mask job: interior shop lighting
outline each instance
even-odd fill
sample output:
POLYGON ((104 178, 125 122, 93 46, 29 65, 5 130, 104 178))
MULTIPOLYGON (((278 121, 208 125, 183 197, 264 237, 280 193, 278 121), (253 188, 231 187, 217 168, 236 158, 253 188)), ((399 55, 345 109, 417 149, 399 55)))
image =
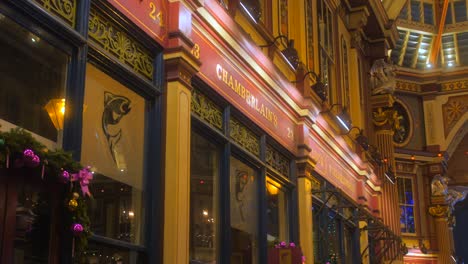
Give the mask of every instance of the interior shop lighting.
POLYGON ((65 109, 65 99, 52 99, 48 101, 48 102, 45 106, 45 110, 46 110, 54 126, 57 130, 62 130, 63 128, 63 124, 65 109))
POLYGON ((315 79, 315 84, 314 84, 310 87, 317 95, 322 101, 322 103, 326 101, 328 97, 328 85, 323 83, 319 75, 312 71, 307 71, 309 72, 305 73, 302 79, 302 80, 297 81, 293 81, 291 82, 296 83, 303 82, 308 75, 313 75, 315 79))
POLYGON ((294 47, 294 40, 290 39, 287 37, 283 35, 279 35, 273 39, 273 41, 264 45, 260 45, 260 47, 269 47, 275 44, 278 39, 285 39, 287 43, 286 48, 281 51, 281 53, 291 67, 295 70, 296 70, 299 65, 299 58, 297 50, 294 47))

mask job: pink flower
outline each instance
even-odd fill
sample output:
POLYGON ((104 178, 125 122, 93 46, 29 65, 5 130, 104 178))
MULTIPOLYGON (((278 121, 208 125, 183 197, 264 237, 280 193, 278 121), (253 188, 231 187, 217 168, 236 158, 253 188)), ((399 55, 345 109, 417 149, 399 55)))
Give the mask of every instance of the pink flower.
POLYGON ((289 245, 290 248, 295 248, 296 246, 294 242, 291 242, 289 245))
POLYGON ((302 263, 305 263, 306 259, 305 255, 304 257, 303 255, 301 258, 302 263))
POLYGON ((280 246, 281 248, 285 248, 287 244, 285 243, 287 242, 284 241, 280 242, 280 246))

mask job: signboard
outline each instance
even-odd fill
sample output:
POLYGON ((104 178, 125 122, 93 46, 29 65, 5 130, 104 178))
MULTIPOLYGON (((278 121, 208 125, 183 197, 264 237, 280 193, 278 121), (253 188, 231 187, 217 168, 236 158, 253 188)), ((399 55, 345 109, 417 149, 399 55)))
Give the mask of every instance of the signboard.
POLYGON ((312 150, 310 153, 311 157, 317 162, 315 166, 315 170, 323 177, 350 197, 354 199, 357 199, 359 195, 358 192, 358 181, 350 171, 344 168, 340 163, 333 155, 333 153, 328 152, 324 150, 324 147, 319 144, 311 137, 309 137, 309 145, 312 150))
POLYGON ((153 38, 161 43, 164 42, 167 36, 167 17, 168 13, 167 2, 166 0, 108 0, 108 1, 131 20, 139 27, 153 38))
POLYGON ((195 45, 194 49, 192 53, 203 62, 200 69, 200 74, 205 80, 213 88, 248 117, 261 127, 279 142, 294 153, 296 151, 295 136, 295 124, 274 101, 267 96, 250 77, 245 69, 240 66, 236 65, 217 49, 206 36, 195 28, 193 31, 193 38, 195 45))

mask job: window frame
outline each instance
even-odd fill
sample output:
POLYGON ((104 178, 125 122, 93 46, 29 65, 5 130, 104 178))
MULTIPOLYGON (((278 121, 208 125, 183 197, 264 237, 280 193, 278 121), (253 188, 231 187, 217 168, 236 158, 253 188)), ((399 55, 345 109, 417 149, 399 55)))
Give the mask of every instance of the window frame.
MULTIPOLYGON (((89 62, 118 82, 145 98, 146 103, 144 161, 143 168, 145 192, 143 197, 146 209, 145 223, 153 223, 145 233, 144 243, 143 247, 104 237, 96 236, 91 237, 89 241, 106 242, 110 247, 127 248, 139 251, 145 251, 148 263, 161 262, 163 240, 160 239, 163 228, 163 195, 163 183, 161 175, 161 156, 160 147, 162 143, 162 90, 164 79, 164 72, 162 52, 162 47, 108 3, 100 1, 83 0, 77 2, 75 28, 70 26, 57 17, 49 13, 34 1, 19 1, 7 0, 0 3, 0 13, 7 16, 25 28, 51 44, 67 53, 70 57, 68 63, 65 96, 67 103, 67 115, 65 115, 62 146, 64 150, 72 152, 75 159, 79 160, 81 156, 82 117, 86 63, 89 62), (92 5, 102 13, 111 14, 112 19, 116 19, 120 25, 140 42, 146 48, 150 51, 154 61, 154 69, 152 81, 145 80, 111 56, 99 49, 88 40, 88 17, 92 5)), ((58 254, 59 263, 74 263, 71 255, 72 249, 72 235, 65 232, 60 236, 61 248, 58 254)))
POLYGON ((320 74, 322 82, 327 85, 328 102, 332 103, 336 100, 335 95, 336 91, 334 89, 335 86, 333 82, 334 76, 336 74, 335 69, 335 53, 336 55, 335 46, 336 18, 333 14, 332 8, 330 6, 327 1, 317 1, 317 15, 318 37, 318 50, 320 69, 320 74), (321 20, 323 16, 325 21, 321 24, 321 20), (324 25, 322 29, 322 24, 324 25))
POLYGON ((238 110, 234 108, 223 98, 197 77, 193 77, 192 86, 193 87, 216 103, 223 113, 223 127, 222 131, 216 129, 207 122, 199 118, 192 110, 191 118, 192 131, 199 133, 200 135, 208 138, 221 149, 218 188, 218 199, 219 199, 217 235, 218 250, 217 255, 217 263, 230 263, 231 250, 230 211, 230 157, 237 159, 253 169, 257 173, 258 179, 257 185, 258 217, 258 259, 257 263, 266 263, 267 259, 268 247, 267 243, 266 212, 266 185, 267 177, 270 177, 276 181, 283 183, 288 205, 287 212, 288 224, 287 228, 290 241, 298 241, 298 237, 292 224, 295 220, 292 218, 294 209, 292 205, 295 191, 295 183, 294 185, 295 174, 291 168, 289 178, 280 175, 267 164, 265 160, 266 143, 275 148, 275 149, 288 157, 290 162, 290 169, 294 162, 293 155, 282 148, 275 142, 264 132, 238 110), (234 141, 229 134, 229 119, 234 118, 248 128, 259 137, 260 153, 258 157, 245 149, 234 141))
MULTIPOLYGON (((400 209, 400 211, 402 206, 407 207, 413 207, 413 211, 414 233, 409 232, 405 232, 401 231, 402 235, 409 236, 416 236, 418 232, 417 225, 418 222, 417 217, 417 211, 416 213, 417 207, 416 194, 415 190, 414 181, 415 181, 414 177, 404 175, 406 176, 399 175, 397 178, 398 194, 398 204, 400 209), (401 189, 400 186, 400 181, 402 178, 405 183, 405 180, 410 180, 411 184, 411 193, 413 200, 413 205, 405 203, 400 203, 400 199, 399 198, 402 194, 401 195, 400 191, 405 189, 406 185, 404 185, 401 189)), ((403 195, 406 201, 406 196, 404 193, 403 195)), ((401 222, 401 215, 400 217, 400 224, 401 222)), ((407 223, 404 224, 407 226, 407 223)))

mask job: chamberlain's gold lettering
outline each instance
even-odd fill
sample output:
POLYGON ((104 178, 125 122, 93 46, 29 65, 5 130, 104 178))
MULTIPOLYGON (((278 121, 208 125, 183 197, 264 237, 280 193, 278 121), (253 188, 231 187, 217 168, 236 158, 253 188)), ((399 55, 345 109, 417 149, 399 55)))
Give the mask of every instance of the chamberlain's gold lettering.
POLYGON ((228 74, 228 72, 223 69, 223 82, 227 84, 228 84, 227 80, 228 74))
POLYGON ((229 77, 229 80, 227 84, 230 88, 234 90, 233 79, 231 74, 229 77))
POLYGON ((216 67, 216 73, 219 80, 223 79, 222 78, 222 67, 218 64, 216 67))
POLYGON ((237 92, 244 100, 246 97, 246 90, 244 86, 240 84, 238 85, 241 87, 240 92, 241 93, 237 92))
POLYGON ((216 75, 219 80, 223 82, 248 104, 247 105, 256 111, 268 121, 272 123, 276 128, 278 125, 278 118, 276 114, 269 108, 262 103, 246 88, 231 74, 218 63, 216 66, 216 75))

